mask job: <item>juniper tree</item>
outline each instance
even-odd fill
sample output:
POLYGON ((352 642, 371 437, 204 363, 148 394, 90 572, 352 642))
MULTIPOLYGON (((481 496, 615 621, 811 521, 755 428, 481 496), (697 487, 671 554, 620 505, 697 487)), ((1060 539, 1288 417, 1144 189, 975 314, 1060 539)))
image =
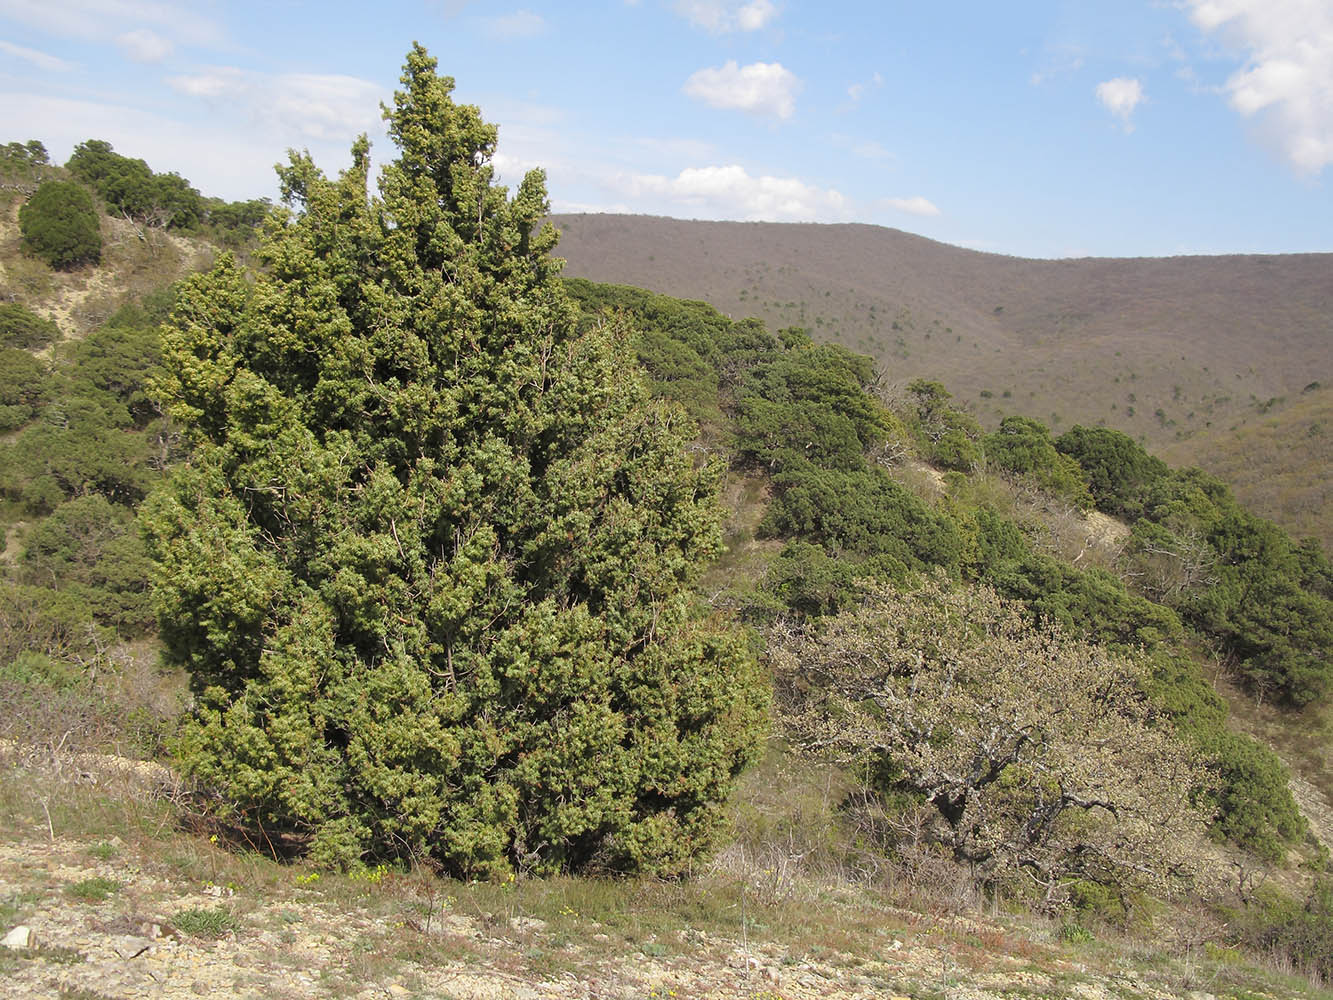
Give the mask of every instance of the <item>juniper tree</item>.
POLYGON ((560 282, 542 172, 528 173, 511 197, 492 174, 497 131, 476 108, 452 102, 453 83, 417 45, 385 117, 398 153, 369 197, 369 144, 357 141, 349 168, 334 180, 296 153, 278 173, 291 214, 270 224, 253 275, 228 258, 184 287, 165 333, 159 394, 196 444, 191 459, 147 506, 162 635, 170 658, 190 669, 198 704, 179 749, 188 771, 222 792, 242 818, 305 835, 315 860, 347 866, 365 858, 430 854, 461 875, 586 868, 674 872, 708 846, 733 778, 756 750, 765 713, 765 690, 741 634, 694 611, 688 584, 720 546, 717 466, 692 453, 693 427, 675 406, 651 401, 625 359, 627 332, 608 322, 582 334, 560 282))

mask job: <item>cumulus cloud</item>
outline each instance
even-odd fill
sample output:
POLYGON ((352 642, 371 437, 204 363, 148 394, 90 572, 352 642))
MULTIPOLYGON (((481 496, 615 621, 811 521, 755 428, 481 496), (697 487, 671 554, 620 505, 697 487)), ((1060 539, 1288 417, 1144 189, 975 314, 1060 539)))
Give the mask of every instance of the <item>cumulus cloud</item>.
POLYGON ((887 206, 902 212, 923 217, 933 217, 941 214, 938 207, 923 196, 916 196, 907 198, 889 198, 884 201, 887 206))
POLYGON ((226 67, 216 67, 197 73, 169 77, 167 83, 179 93, 206 100, 223 102, 242 109, 254 119, 284 134, 319 140, 345 139, 378 126, 378 100, 384 96, 378 84, 351 76, 297 73, 267 74, 226 67))
POLYGON ((719 0, 677 0, 676 10, 694 26, 714 34, 721 34, 735 31, 752 32, 762 28, 777 16, 779 10, 771 0, 751 0, 742 4, 723 2, 719 0))
POLYGON ((686 94, 717 108, 738 110, 785 119, 794 115, 796 94, 801 90, 801 82, 794 74, 779 63, 756 63, 741 67, 733 59, 720 67, 701 69, 690 76, 683 87, 686 94))
POLYGON ((637 199, 652 197, 663 199, 674 208, 687 210, 693 217, 753 221, 832 221, 847 218, 852 206, 836 189, 822 189, 793 178, 784 178, 766 175, 752 176, 741 165, 730 165, 687 168, 674 177, 655 175, 634 175, 625 182, 626 193, 637 199))
POLYGON ((1303 172, 1316 173, 1333 162, 1333 8, 1324 0, 1186 0, 1193 21, 1200 29, 1247 53, 1245 64, 1226 81, 1225 88, 1231 107, 1243 116, 1258 120, 1264 133, 1295 168, 1303 172))
POLYGON ((50 54, 4 41, 0 41, 0 51, 10 56, 24 61, 42 70, 52 72, 64 72, 72 68, 72 64, 50 54))
POLYGON ((1120 119, 1127 131, 1132 129, 1132 115, 1139 104, 1143 102, 1145 96, 1141 82, 1136 78, 1118 77, 1098 84, 1096 88, 1096 98, 1111 114, 1120 119))
POLYGON ((120 35, 117 39, 117 43, 127 57, 134 61, 142 63, 156 63, 162 61, 174 51, 174 43, 149 29, 141 28, 120 35))
POLYGON ((547 23, 541 15, 526 9, 521 9, 511 13, 481 19, 484 29, 490 36, 500 39, 511 39, 536 37, 547 30, 547 23))

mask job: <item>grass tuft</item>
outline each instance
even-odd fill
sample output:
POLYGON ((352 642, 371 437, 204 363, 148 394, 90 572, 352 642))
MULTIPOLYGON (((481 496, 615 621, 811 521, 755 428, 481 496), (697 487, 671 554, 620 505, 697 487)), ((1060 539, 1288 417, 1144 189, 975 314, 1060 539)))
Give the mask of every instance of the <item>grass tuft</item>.
POLYGON ((113 879, 99 876, 95 876, 70 885, 65 890, 66 894, 75 899, 86 902, 102 902, 121 888, 121 883, 113 879))
POLYGON ((191 908, 180 911, 171 918, 170 923, 182 933, 201 938, 220 938, 239 929, 240 924, 235 914, 225 907, 215 908, 191 908))

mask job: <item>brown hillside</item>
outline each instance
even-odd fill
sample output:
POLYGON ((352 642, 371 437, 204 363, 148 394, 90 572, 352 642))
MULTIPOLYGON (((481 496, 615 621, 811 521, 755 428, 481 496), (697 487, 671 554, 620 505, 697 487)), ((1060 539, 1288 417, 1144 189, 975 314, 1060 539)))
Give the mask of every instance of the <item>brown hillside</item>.
POLYGON ((1176 464, 1196 464, 1236 479, 1237 493, 1254 509, 1333 547, 1330 469, 1322 436, 1333 432, 1305 390, 1314 381, 1333 386, 1333 254, 1058 260, 1032 260, 975 252, 876 226, 705 222, 639 216, 557 215, 568 275, 639 286, 679 297, 702 299, 733 316, 758 315, 773 327, 797 325, 880 359, 895 382, 926 375, 941 380, 985 422, 1016 411, 1045 420, 1057 433, 1075 423, 1104 424, 1124 429, 1176 464))

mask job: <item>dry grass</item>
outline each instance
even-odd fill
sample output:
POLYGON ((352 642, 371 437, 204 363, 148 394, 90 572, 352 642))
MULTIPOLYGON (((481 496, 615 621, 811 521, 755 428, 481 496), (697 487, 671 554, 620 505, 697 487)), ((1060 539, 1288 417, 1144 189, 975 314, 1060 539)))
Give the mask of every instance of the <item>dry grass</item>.
MULTIPOLYGON (((312 977, 321 995, 350 996, 389 980, 426 993, 443 982, 501 982, 511 996, 540 996, 543 982, 595 983, 607 997, 667 996, 802 997, 860 994, 926 997, 1094 996, 1089 984, 1123 984, 1127 996, 1183 997, 1192 989, 1238 999, 1251 994, 1328 1000, 1330 994, 1257 966, 1232 950, 1207 947, 1174 929, 1200 926, 1199 912, 1173 911, 1144 935, 1093 922, 1091 935, 1062 942, 1061 923, 1016 913, 934 904, 853 860, 869 849, 855 828, 837 820, 857 783, 833 769, 793 760, 777 749, 743 788, 733 827, 733 845, 710 869, 682 882, 561 877, 497 883, 462 882, 439 877, 426 868, 319 874, 185 831, 177 804, 19 768, 0 771, 0 836, 15 846, 48 843, 59 870, 32 867, 0 896, 0 914, 6 922, 44 913, 79 886, 94 886, 102 900, 80 904, 93 931, 128 935, 149 920, 205 951, 217 940, 238 957, 232 985, 249 975, 257 988, 298 971, 312 977)), ((50 957, 83 960, 77 948, 50 957)))

